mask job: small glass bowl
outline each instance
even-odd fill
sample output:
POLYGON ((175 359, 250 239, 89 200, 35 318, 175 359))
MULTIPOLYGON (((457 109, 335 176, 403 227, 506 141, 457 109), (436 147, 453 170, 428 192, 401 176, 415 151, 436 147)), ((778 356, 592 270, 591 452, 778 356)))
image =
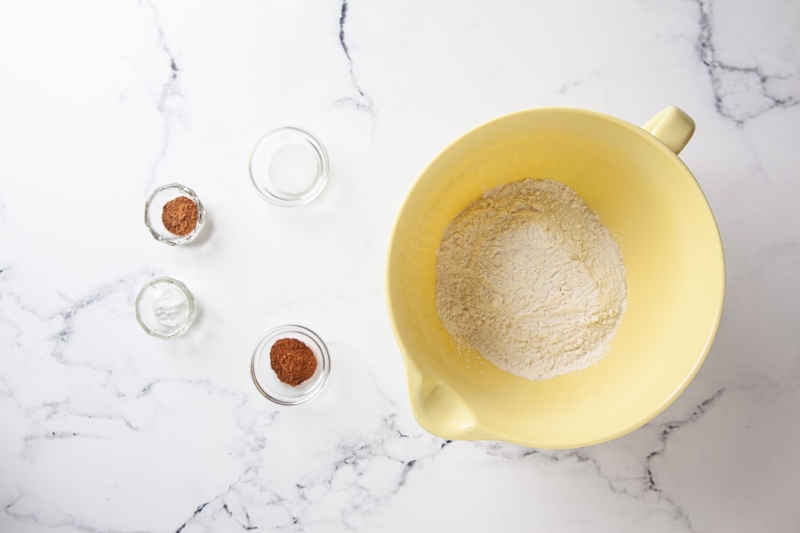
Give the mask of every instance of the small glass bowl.
POLYGON ((283 325, 266 332, 257 343, 254 349, 251 362, 251 373, 255 386, 263 396, 280 405, 298 405, 309 401, 318 395, 322 390, 327 382, 331 366, 329 354, 324 342, 312 331, 304 327, 296 325, 283 325), (317 367, 313 376, 306 381, 295 387, 291 386, 280 381, 271 367, 270 351, 275 342, 284 338, 293 338, 305 343, 313 352, 317 359, 317 367))
POLYGON ((177 183, 173 183, 157 188, 148 199, 145 206, 145 223, 154 238, 159 241, 171 246, 183 245, 193 241, 198 236, 204 225, 205 219, 204 207, 193 190, 177 183), (162 211, 165 204, 170 201, 181 196, 189 198, 198 206, 198 221, 192 232, 184 236, 179 236, 168 231, 162 222, 162 211))
POLYGON ((147 334, 160 339, 169 339, 183 335, 188 331, 196 316, 196 303, 193 295, 182 282, 168 277, 162 277, 153 280, 144 285, 137 297, 135 303, 136 319, 147 334), (167 321, 159 317, 154 305, 156 298, 160 291, 165 290, 164 283, 179 288, 187 300, 188 312, 185 318, 177 322, 173 320, 167 321))
POLYGON ((251 181, 262 198, 275 205, 289 207, 307 204, 320 194, 328 181, 329 162, 327 152, 319 139, 304 130, 292 127, 284 127, 272 131, 262 136, 256 143, 250 155, 249 170, 251 181))

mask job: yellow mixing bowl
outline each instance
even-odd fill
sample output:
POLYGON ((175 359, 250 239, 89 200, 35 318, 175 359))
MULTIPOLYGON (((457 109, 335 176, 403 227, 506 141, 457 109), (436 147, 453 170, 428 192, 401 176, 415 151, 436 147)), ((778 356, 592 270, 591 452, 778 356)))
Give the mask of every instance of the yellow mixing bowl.
POLYGON ((641 128, 611 116, 582 110, 559 108, 534 109, 503 116, 471 130, 444 149, 423 171, 410 190, 400 210, 390 241, 387 263, 387 298, 391 324, 406 364, 412 409, 419 423, 432 434, 451 439, 496 439, 539 448, 572 448, 604 442, 639 428, 663 410, 688 386, 709 351, 719 323, 724 298, 724 260, 719 232, 708 204, 696 180, 677 155, 695 131, 692 119, 679 109, 670 106, 641 128), (435 302, 436 250, 447 225, 467 205, 495 186, 527 178, 552 178, 571 186, 598 215, 618 241, 627 273, 628 306, 607 356, 588 370, 534 383, 500 370, 473 352, 459 351, 437 315, 435 302))

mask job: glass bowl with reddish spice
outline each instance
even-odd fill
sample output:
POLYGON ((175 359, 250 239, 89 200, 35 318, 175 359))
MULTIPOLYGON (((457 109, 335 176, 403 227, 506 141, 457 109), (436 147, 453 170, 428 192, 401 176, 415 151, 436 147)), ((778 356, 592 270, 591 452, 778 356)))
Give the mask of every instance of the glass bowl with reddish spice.
POLYGON ((309 401, 319 394, 327 382, 331 366, 328 350, 321 338, 307 328, 296 325, 283 325, 270 330, 261 337, 254 348, 251 363, 251 373, 255 386, 263 396, 280 405, 298 405, 309 401))
POLYGON ((145 205, 145 224, 154 238, 159 241, 171 246, 182 245, 191 242, 198 236, 204 225, 205 217, 203 205, 193 190, 178 183, 174 183, 157 188, 151 195, 145 205))

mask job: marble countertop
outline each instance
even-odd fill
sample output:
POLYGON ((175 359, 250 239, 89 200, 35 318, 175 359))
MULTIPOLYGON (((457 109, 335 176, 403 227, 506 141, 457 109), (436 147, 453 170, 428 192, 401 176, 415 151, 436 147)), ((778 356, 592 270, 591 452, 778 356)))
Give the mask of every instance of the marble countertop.
POLYGON ((542 2, 457 0, 168 2, 80 0, 76 2, 6 2, 0 9, 0 429, 0 532, 168 532, 305 531, 797 532, 800 528, 800 154, 800 3, 787 1, 631 0, 542 2), (728 285, 723 321, 708 360, 685 394, 654 421, 617 441, 578 450, 551 452, 492 442, 448 442, 424 433, 410 414, 402 363, 385 314, 382 267, 391 224, 408 187, 429 159, 464 130, 503 113, 538 106, 582 106, 641 123, 667 105, 679 105, 697 121, 697 132, 681 156, 697 177, 716 215, 725 245, 728 285), (256 195, 247 175, 248 152, 261 133, 285 123, 307 128, 325 141, 331 161, 330 185, 313 204, 292 210, 269 206, 256 195), (282 323, 303 323, 328 342, 334 369, 324 394, 301 408, 279 408, 258 395, 249 376, 250 350, 263 331, 282 323), (141 221, 144 201, 155 187, 176 180, 198 191, 210 219, 200 243, 172 249, 153 240, 141 221), (160 274, 181 279, 193 290, 201 307, 198 320, 186 337, 167 342, 147 337, 134 321, 133 302, 139 287, 160 274))

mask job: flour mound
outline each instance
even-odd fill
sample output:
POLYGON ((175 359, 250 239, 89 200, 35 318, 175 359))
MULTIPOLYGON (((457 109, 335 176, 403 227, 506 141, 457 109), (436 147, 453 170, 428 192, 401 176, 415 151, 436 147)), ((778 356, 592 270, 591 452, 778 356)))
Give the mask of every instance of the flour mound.
POLYGON ((445 232, 437 252, 437 274, 436 301, 438 314, 448 332, 459 341, 466 343, 499 368, 530 380, 543 380, 589 367, 603 357, 608 343, 615 333, 626 306, 625 268, 616 242, 598 217, 571 188, 557 181, 527 179, 494 188, 470 205, 454 219, 445 232))

